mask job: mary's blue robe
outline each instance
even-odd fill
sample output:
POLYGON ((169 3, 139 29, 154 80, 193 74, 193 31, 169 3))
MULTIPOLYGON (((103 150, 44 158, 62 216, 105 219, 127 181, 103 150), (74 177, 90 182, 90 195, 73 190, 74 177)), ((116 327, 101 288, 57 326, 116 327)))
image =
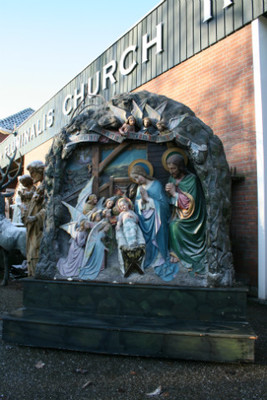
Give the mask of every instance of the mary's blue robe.
POLYGON ((143 186, 147 192, 149 199, 148 203, 143 203, 140 192, 140 187, 138 187, 135 202, 135 211, 139 218, 139 224, 144 236, 146 244, 146 253, 144 263, 144 269, 152 266, 157 274, 163 279, 167 281, 172 280, 178 269, 178 266, 169 262, 168 239, 169 232, 168 223, 170 215, 169 203, 160 181, 154 180, 143 186))

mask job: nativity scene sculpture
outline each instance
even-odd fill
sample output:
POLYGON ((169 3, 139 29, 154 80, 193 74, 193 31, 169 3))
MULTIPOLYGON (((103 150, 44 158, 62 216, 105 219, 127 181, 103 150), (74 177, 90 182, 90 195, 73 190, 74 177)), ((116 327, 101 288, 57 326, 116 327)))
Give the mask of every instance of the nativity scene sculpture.
POLYGON ((38 279, 62 279, 99 280, 111 282, 129 282, 201 286, 230 286, 233 281, 233 266, 229 235, 229 228, 231 211, 230 202, 231 176, 221 141, 187 106, 165 97, 143 91, 118 95, 109 101, 98 104, 92 102, 77 113, 55 138, 47 158, 44 182, 46 193, 46 214, 38 264, 35 275, 38 279))

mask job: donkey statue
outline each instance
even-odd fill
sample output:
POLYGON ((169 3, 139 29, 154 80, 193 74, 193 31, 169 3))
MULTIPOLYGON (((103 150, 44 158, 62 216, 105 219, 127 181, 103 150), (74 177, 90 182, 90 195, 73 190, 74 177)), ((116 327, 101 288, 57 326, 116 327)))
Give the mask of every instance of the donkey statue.
POLYGON ((19 250, 24 257, 26 257, 26 227, 19 227, 15 226, 12 222, 5 217, 5 197, 9 197, 13 194, 2 193, 11 183, 15 181, 20 174, 22 169, 22 159, 15 161, 16 151, 15 151, 12 156, 8 156, 9 160, 9 163, 5 171, 0 167, 0 251, 2 254, 2 263, 4 267, 4 275, 2 285, 7 285, 9 276, 9 268, 8 257, 9 253, 13 250, 19 250), (11 170, 10 172, 13 162, 16 166, 16 172, 12 177, 11 170))

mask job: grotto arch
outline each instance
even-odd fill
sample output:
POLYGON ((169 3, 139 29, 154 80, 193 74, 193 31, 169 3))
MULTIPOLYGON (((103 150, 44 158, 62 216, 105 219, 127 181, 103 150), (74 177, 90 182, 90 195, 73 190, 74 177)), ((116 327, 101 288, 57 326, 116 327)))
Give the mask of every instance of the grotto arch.
MULTIPOLYGON (((45 183, 47 196, 46 205, 46 217, 36 274, 37 279, 55 279, 57 260, 68 251, 68 236, 60 227, 69 221, 70 215, 64 202, 75 207, 80 194, 93 176, 92 191, 99 196, 110 197, 114 192, 114 188, 121 188, 124 192, 130 184, 127 172, 130 159, 146 159, 153 167, 154 177, 165 185, 169 175, 162 164, 162 158, 170 148, 179 148, 188 159, 188 169, 195 173, 200 181, 206 204, 206 245, 205 262, 206 268, 204 276, 194 276, 178 273, 176 279, 169 284, 207 287, 232 285, 234 274, 229 232, 231 213, 231 178, 222 143, 209 127, 198 118, 190 108, 167 97, 143 91, 134 93, 127 93, 116 96, 109 101, 98 104, 90 104, 72 117, 70 121, 55 138, 46 160, 45 183), (157 121, 164 122, 163 134, 150 134, 142 129, 142 119, 145 115, 149 117, 155 129, 157 121), (131 113, 136 117, 137 131, 124 136, 118 131, 131 113), (118 164, 121 158, 125 164, 118 164)), ((118 281, 118 276, 108 274, 116 260, 111 257, 107 262, 106 274, 102 280, 118 281)), ((137 282, 160 283, 149 277, 139 276, 137 282)), ((134 279, 131 277, 120 280, 127 283, 134 279)))

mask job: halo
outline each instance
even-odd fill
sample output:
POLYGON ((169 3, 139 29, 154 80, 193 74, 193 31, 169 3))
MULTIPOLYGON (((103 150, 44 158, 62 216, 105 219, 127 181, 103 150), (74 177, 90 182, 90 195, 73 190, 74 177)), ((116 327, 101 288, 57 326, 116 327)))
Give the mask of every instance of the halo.
MULTIPOLYGON (((139 165, 139 166, 143 167, 147 174, 148 175, 152 177, 153 177, 154 170, 152 164, 148 161, 144 159, 138 159, 131 162, 131 163, 128 167, 128 176, 130 177, 131 175, 132 170, 135 165, 139 165)), ((129 178, 134 182, 136 183, 133 179, 129 178)))
POLYGON ((132 202, 128 197, 124 196, 122 197, 121 197, 117 200, 116 205, 117 208, 120 209, 120 202, 122 201, 126 201, 128 204, 130 209, 133 209, 133 204, 132 202))
POLYGON ((167 162, 167 160, 171 155, 178 154, 182 155, 184 159, 185 165, 189 164, 188 163, 188 157, 185 152, 181 149, 177 147, 174 147, 170 148, 163 153, 161 161, 162 161, 162 166, 163 164, 164 169, 168 171, 167 162))

